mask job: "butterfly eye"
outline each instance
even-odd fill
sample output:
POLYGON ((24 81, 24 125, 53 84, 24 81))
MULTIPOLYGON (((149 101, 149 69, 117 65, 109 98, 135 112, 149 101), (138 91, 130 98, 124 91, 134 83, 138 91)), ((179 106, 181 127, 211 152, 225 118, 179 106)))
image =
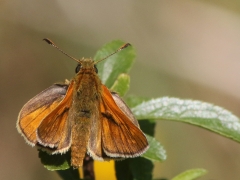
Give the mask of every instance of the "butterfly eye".
POLYGON ((95 72, 98 73, 98 70, 95 64, 94 66, 95 72))
POLYGON ((81 68, 81 64, 78 64, 76 68, 75 67, 75 72, 78 73, 79 72, 81 68))

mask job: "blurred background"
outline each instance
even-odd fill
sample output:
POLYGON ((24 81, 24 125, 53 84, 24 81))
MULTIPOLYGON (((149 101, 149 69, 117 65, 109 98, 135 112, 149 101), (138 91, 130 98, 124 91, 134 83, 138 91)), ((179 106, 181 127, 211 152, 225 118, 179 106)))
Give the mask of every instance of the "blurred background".
MULTIPOLYGON (((26 144, 15 128, 18 113, 23 105, 31 98, 52 84, 73 76, 76 63, 42 41, 46 37, 52 39, 57 45, 76 58, 87 57, 93 57, 97 49, 109 41, 120 39, 133 44, 137 51, 137 58, 131 73, 131 88, 129 94, 146 97, 159 97, 166 96, 205 101, 224 107, 240 117, 240 70, 240 0, 204 0, 200 1, 185 0, 117 1, 105 0, 99 1, 61 0, 43 1, 32 0, 12 1, 0 0, 0 74, 1 79, 0 102, 0 165, 0 180, 40 180, 44 179, 59 180, 58 174, 48 171, 40 164, 37 151, 26 144)), ((211 180, 240 179, 240 144, 200 128, 181 123, 164 121, 158 121, 156 131, 156 137, 164 146, 167 151, 168 159, 162 163, 156 163, 154 171, 154 178, 171 178, 185 170, 193 168, 205 168, 210 172, 200 180, 211 180)))

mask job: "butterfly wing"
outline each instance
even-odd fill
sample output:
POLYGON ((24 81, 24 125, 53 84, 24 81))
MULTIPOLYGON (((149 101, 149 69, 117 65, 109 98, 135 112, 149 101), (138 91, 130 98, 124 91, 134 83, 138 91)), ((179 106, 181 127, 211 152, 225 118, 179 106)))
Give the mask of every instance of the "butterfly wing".
POLYGON ((37 129, 37 140, 39 144, 43 146, 48 148, 52 148, 53 152, 51 153, 62 153, 66 152, 69 148, 71 144, 71 130, 70 121, 68 121, 68 117, 69 111, 70 108, 72 103, 73 87, 73 80, 69 85, 68 89, 64 98, 58 105, 55 109, 54 109, 46 116, 44 118, 41 123, 37 129))
POLYGON ((103 92, 102 101, 100 104, 101 119, 102 127, 101 133, 102 143, 102 148, 105 154, 110 157, 115 158, 122 158, 135 157, 140 155, 144 153, 148 148, 148 143, 146 138, 142 131, 139 128, 137 121, 133 116, 130 110, 120 98, 120 97, 115 94, 112 95, 110 91, 108 90, 106 86, 102 85, 103 92))
MULTIPOLYGON (((43 122, 44 122, 45 125, 44 119, 45 120, 47 116, 60 107, 62 107, 64 102, 65 104, 66 102, 66 97, 70 97, 65 95, 72 92, 68 91, 71 90, 71 85, 63 84, 65 85, 58 84, 54 84, 48 88, 37 95, 26 103, 21 110, 18 117, 17 126, 18 131, 22 134, 25 139, 29 144, 33 146, 40 142, 38 136, 37 138, 37 133, 38 129, 43 122)), ((64 113, 65 114, 61 117, 66 119, 66 114, 64 113)), ((64 124, 64 120, 60 123, 64 124)))

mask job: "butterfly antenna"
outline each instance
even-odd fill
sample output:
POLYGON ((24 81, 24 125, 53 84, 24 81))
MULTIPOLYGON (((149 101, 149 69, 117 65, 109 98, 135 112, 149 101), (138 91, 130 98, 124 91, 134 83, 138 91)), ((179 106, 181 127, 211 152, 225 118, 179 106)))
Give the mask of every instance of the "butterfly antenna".
POLYGON ((132 46, 131 45, 130 43, 127 43, 125 44, 118 49, 114 52, 104 58, 99 60, 94 63, 95 64, 96 64, 106 59, 111 56, 124 49, 128 47, 128 46, 132 46))
POLYGON ((66 53, 61 49, 57 46, 56 46, 54 42, 47 38, 42 39, 47 42, 47 43, 51 45, 57 49, 65 55, 74 60, 78 62, 79 64, 79 60, 71 56, 66 53))

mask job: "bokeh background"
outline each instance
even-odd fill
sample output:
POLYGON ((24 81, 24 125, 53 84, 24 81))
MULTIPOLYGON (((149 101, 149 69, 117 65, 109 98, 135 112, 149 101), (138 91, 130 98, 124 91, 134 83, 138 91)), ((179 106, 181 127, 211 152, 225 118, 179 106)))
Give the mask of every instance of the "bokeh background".
MULTIPOLYGON (((69 1, 59 0, 32 0, 12 1, 0 0, 0 75, 1 79, 0 104, 0 180, 40 180, 44 179, 59 180, 58 175, 43 168, 37 156, 37 151, 26 144, 23 139, 17 132, 15 126, 19 110, 29 99, 55 82, 61 81, 74 75, 75 63, 42 41, 46 37, 51 39, 69 54, 77 58, 86 57, 93 57, 97 49, 107 42, 118 39, 132 43, 137 51, 137 58, 131 73, 131 89, 129 94, 146 97, 159 97, 166 96, 205 101, 224 107, 240 117, 240 67, 240 0, 204 0, 200 1, 184 0, 139 1, 135 0, 129 1, 125 0, 117 1, 106 0, 96 1, 73 0, 69 1)), ((174 122, 158 121, 156 131, 156 137, 164 146, 167 151, 168 159, 162 163, 155 163, 154 178, 171 178, 185 170, 193 168, 205 168, 210 172, 200 180, 235 180, 240 179, 240 144, 203 129, 185 124, 174 122)))

